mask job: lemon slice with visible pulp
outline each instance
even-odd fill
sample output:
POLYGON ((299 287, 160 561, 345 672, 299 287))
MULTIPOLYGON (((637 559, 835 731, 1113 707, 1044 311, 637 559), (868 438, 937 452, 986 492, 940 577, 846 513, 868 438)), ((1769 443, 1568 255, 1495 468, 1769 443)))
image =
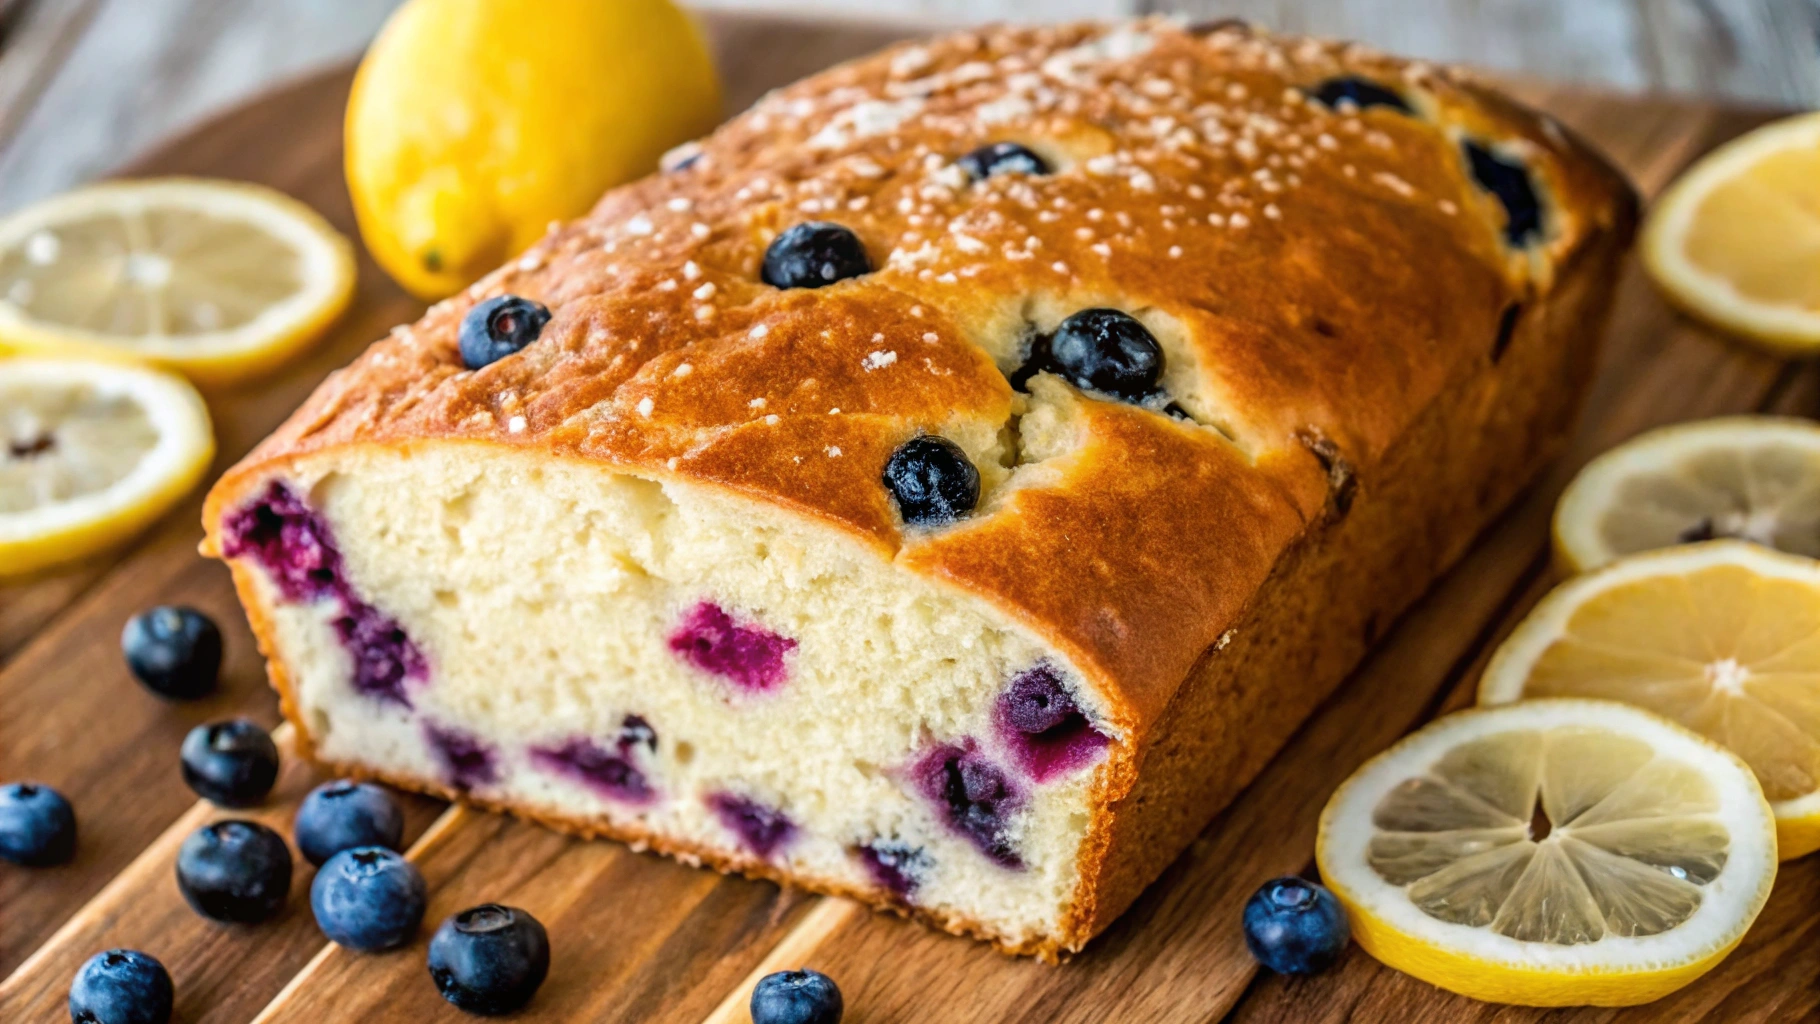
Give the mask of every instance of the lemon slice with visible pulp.
POLYGON ((0 577, 21 574, 86 555, 130 537, 196 485, 212 459, 214 447, 206 406, 191 385, 172 374, 126 364, 32 359, 0 360, 0 577))
POLYGON ((312 340, 345 309, 354 291, 353 247, 310 208, 280 193, 248 184, 188 179, 155 179, 104 184, 81 189, 27 207, 0 222, 0 347, 51 354, 149 361, 180 371, 204 384, 222 384, 270 370, 312 340))
POLYGON ((1316 856, 1323 880, 1349 910, 1354 937, 1370 954, 1391 967, 1470 998, 1527 1005, 1631 1005, 1659 998, 1711 970, 1737 943, 1763 906, 1776 874, 1775 830, 1769 809, 1749 768, 1725 749, 1645 711, 1606 701, 1542 700, 1440 718, 1361 768, 1333 795, 1321 818, 1316 856))
POLYGON ((1700 160, 1662 195, 1646 220, 1640 249, 1647 269, 1672 300, 1703 320, 1786 353, 1805 354, 1820 346, 1820 113, 1777 121, 1731 142, 1700 160))
POLYGON ((1574 479, 1558 504, 1554 522, 1556 550, 1563 565, 1572 572, 1584 572, 1641 551, 1713 539, 1739 538, 1808 557, 1820 557, 1820 426, 1803 419, 1741 415, 1673 426, 1645 433, 1591 461, 1574 479))
POLYGON ((1480 682, 1479 703, 1498 704, 1533 697, 1581 696, 1620 700, 1668 717, 1731 749, 1754 769, 1776 813, 1782 856, 1790 859, 1820 848, 1820 562, 1737 541, 1716 541, 1639 554, 1567 582, 1545 597, 1496 652, 1480 682))

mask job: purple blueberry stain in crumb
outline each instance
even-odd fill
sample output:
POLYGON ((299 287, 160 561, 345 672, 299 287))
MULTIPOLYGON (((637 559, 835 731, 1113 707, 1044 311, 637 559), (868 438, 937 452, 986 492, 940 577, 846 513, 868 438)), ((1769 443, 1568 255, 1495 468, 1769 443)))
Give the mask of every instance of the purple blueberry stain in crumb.
POLYGON ((1094 729, 1051 667, 1043 663, 1018 675, 1000 696, 994 716, 1002 740, 1025 773, 1036 782, 1043 782, 1089 765, 1111 741, 1110 737, 1094 729))
POLYGON ((768 691, 782 682, 787 674, 785 656, 798 645, 796 641, 759 627, 739 624, 722 607, 710 602, 701 602, 688 612, 667 639, 671 651, 698 669, 724 678, 743 689, 758 692, 768 691))
POLYGON ((289 601, 311 600, 325 596, 341 596, 346 588, 342 578, 340 554, 331 537, 328 525, 297 493, 283 483, 274 480, 259 499, 231 513, 224 523, 224 554, 230 558, 254 556, 289 601))
POLYGON ((907 902, 933 864, 932 858, 920 847, 893 840, 875 840, 856 848, 854 852, 876 884, 890 893, 899 900, 907 902))
POLYGON ((645 804, 655 798, 655 792, 644 775, 625 754, 627 749, 622 739, 621 753, 615 753, 586 738, 575 738, 556 746, 533 747, 530 752, 532 762, 548 770, 573 778, 609 799, 628 804, 645 804))
POLYGON ((452 787, 463 792, 495 783, 500 778, 496 754, 493 749, 476 737, 460 730, 424 722, 423 729, 425 738, 446 779, 452 787))
POLYGON ((986 755, 970 737, 957 742, 938 745, 919 758, 910 771, 919 790, 941 811, 944 821, 992 861, 1011 870, 1025 867, 1011 835, 1010 820, 1023 804, 1023 794, 1006 772, 986 755))
POLYGON ((327 522, 287 485, 274 480, 259 499, 233 512, 225 519, 223 553, 229 558, 252 557, 262 566, 287 600, 297 602, 330 598, 340 602, 342 613, 332 624, 354 663, 353 685, 357 692, 408 708, 412 706, 405 689, 406 680, 421 681, 429 677, 426 656, 395 619, 360 599, 346 578, 341 557, 327 522))
POLYGON ((707 805, 727 828, 735 833, 747 849, 761 857, 769 857, 772 852, 788 844, 795 836, 798 830, 796 825, 780 810, 745 796, 729 793, 715 793, 706 798, 707 805))
POLYGON ((333 622, 338 635, 354 661, 353 685, 357 692, 409 708, 412 702, 404 689, 406 680, 423 680, 427 678, 427 664, 421 651, 393 618, 364 603, 350 600, 345 613, 333 622))

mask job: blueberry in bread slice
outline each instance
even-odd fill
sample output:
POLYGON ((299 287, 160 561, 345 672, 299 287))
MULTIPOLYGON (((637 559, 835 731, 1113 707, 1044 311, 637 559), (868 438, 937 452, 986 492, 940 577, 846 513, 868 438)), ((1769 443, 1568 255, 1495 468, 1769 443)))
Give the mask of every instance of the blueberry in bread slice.
POLYGON ((986 30, 897 47, 782 90, 470 289, 371 347, 217 484, 206 505, 207 551, 227 560, 300 743, 337 769, 914 915, 1012 951, 1057 957, 1104 930, 1237 792, 1388 627, 1560 446, 1584 386, 1635 210, 1625 182, 1560 128, 1461 75, 1336 44, 1153 21, 986 30))

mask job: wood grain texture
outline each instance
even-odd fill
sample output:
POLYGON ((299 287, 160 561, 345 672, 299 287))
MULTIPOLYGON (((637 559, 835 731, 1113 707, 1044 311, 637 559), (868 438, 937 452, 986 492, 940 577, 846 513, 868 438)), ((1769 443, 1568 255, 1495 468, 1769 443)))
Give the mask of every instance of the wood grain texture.
MULTIPOLYGON (((430 918, 417 942, 398 953, 360 957, 321 943, 297 894, 282 921, 258 929, 222 930, 190 916, 177 899, 168 860, 176 842, 211 812, 194 804, 175 773, 176 741, 191 723, 235 711, 271 720, 273 705, 222 570, 195 557, 196 509, 191 501, 126 553, 0 592, 0 709, 31 708, 30 716, 0 713, 0 779, 29 774, 64 788, 76 802, 85 832, 76 864, 35 873, 0 865, 0 1000, 0 1021, 54 1021, 72 970, 89 953, 119 941, 160 955, 176 974, 182 1021, 455 1021, 465 1019, 437 999, 422 961, 429 930, 446 913, 490 899, 524 905, 548 924, 556 951, 551 980, 521 1020, 742 1021, 748 988, 764 969, 808 964, 839 978, 854 1022, 1133 1020, 1334 1020, 1663 1021, 1792 1019, 1816 1014, 1820 953, 1810 909, 1820 897, 1820 858, 1790 865, 1747 944, 1713 976, 1678 996, 1641 1010, 1538 1013, 1461 1001, 1387 970, 1356 951, 1332 974, 1297 982, 1257 976, 1236 927, 1240 904, 1263 878, 1307 869, 1317 812, 1337 780, 1411 727, 1467 699, 1486 652, 1547 586, 1546 535, 1552 503, 1574 468, 1596 452, 1658 423, 1750 408, 1820 411, 1820 375, 1727 345, 1669 312, 1637 272, 1629 273, 1589 414, 1571 452, 1384 641, 1375 655, 1112 930, 1064 968, 1003 958, 977 945, 847 905, 696 870, 612 844, 579 842, 504 818, 457 809, 440 817, 412 852, 433 886, 430 918), (177 599, 215 612, 229 636, 224 693, 200 705, 165 705, 138 691, 119 664, 116 636, 125 616, 147 604, 177 599)), ((300 84, 167 145, 139 169, 207 173, 265 181, 302 197, 347 230, 347 202, 337 168, 345 71, 300 84)), ((1760 119, 1706 107, 1547 90, 1530 97, 1607 147, 1648 192, 1658 188, 1689 160, 1760 119)), ((328 371, 416 307, 364 261, 357 305, 320 348, 262 385, 212 399, 226 461, 246 449, 328 371)), ((714 27, 736 103, 794 75, 877 46, 889 31, 739 20, 714 27)), ((280 797, 261 813, 282 822, 310 777, 307 767, 290 763, 280 797)), ((413 805, 414 829, 436 809, 426 800, 413 805)))
MULTIPOLYGON (((0 976, 9 971, 194 802, 176 773, 174 750, 189 726, 236 711, 274 722, 277 710, 224 568, 198 559, 200 494, 180 504, 131 549, 0 590, 0 640, 38 622, 36 631, 0 670, 0 779, 33 778, 60 788, 77 806, 84 837, 75 863, 51 872, 56 884, 17 869, 0 872, 0 976), (133 684, 119 657, 119 634, 128 616, 157 603, 190 603, 212 614, 223 628, 227 652, 220 693, 194 705, 163 703, 133 684)), ((348 86, 346 73, 311 88, 283 93, 255 111, 228 115, 206 132, 181 139, 132 170, 150 173, 206 173, 267 183, 309 202, 344 231, 353 231, 352 213, 340 175, 339 119, 348 86)), ((363 258, 356 302, 322 344, 264 385, 210 397, 219 451, 215 470, 224 469, 272 429, 326 375, 395 323, 415 317, 422 309, 363 258)))
POLYGON ((488 901, 523 907, 540 920, 552 936, 552 971, 533 1004, 519 1019, 627 1024, 701 1021, 799 921, 816 898, 767 883, 718 876, 614 844, 577 841, 528 824, 480 812, 457 810, 413 854, 432 889, 424 936, 407 949, 375 957, 331 949, 257 1018, 260 1024, 315 1024, 327 1020, 412 1022, 462 1019, 438 995, 425 967, 426 942, 436 923, 465 908, 488 901))
MULTIPOLYGON (((308 889, 314 873, 299 858, 288 905, 278 919, 257 927, 224 926, 199 917, 184 902, 174 882, 176 853, 183 840, 197 828, 222 819, 255 820, 289 837, 295 812, 305 793, 326 779, 304 761, 291 757, 290 729, 284 726, 275 737, 286 760, 272 795, 260 808, 226 812, 203 802, 194 803, 0 986, 0 1001, 9 1021, 52 1021, 63 1012, 69 980, 90 954, 108 948, 156 949, 173 976, 181 978, 175 1018, 188 1024, 224 1024, 245 1021, 291 980, 325 944, 308 908, 308 889)), ((413 842, 445 807, 440 802, 408 794, 400 798, 406 819, 405 842, 413 842)))

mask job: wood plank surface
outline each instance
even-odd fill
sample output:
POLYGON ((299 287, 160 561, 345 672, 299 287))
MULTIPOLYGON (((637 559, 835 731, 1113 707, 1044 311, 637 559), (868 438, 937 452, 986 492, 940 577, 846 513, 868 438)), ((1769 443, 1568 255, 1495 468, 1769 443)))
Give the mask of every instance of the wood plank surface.
MULTIPOLYGON (((1267 769, 1104 937, 1063 968, 1004 958, 975 944, 832 901, 688 868, 611 843, 584 843, 483 813, 412 801, 413 856, 432 885, 430 920, 486 899, 522 904, 549 925, 555 951, 551 980, 522 1020, 742 1021, 748 985, 762 969, 811 964, 841 981, 852 1021, 1337 1020, 1661 1021, 1794 1019, 1819 1013, 1820 948, 1810 910, 1820 896, 1820 857, 1790 865, 1747 944, 1714 975, 1677 996, 1638 1010, 1535 1012, 1466 1002, 1384 969, 1356 950, 1331 974, 1292 982, 1259 975, 1241 946, 1237 910, 1264 877, 1308 869, 1316 814, 1336 782, 1404 732, 1467 697, 1485 653, 1547 586, 1546 527, 1555 497, 1578 464, 1617 441, 1659 423, 1751 408, 1820 412, 1820 371, 1792 367, 1727 344, 1669 312, 1636 271, 1624 279, 1618 314, 1585 422, 1571 451, 1388 636, 1369 662, 1311 719, 1267 769)), ((235 711, 272 721, 275 708, 222 567, 195 556, 197 503, 193 498, 128 551, 0 590, 0 778, 31 776, 61 787, 76 802, 84 834, 76 863, 42 872, 0 866, 0 1021, 55 1021, 73 969, 94 950, 127 943, 160 955, 176 975, 181 1022, 451 1021, 464 1019, 436 997, 422 962, 428 931, 406 950, 379 956, 349 954, 320 940, 301 897, 311 873, 302 862, 291 905, 281 920, 255 929, 220 928, 191 915, 177 897, 170 864, 178 841, 215 812, 195 804, 176 775, 176 742, 191 724, 235 711), (140 692, 121 667, 116 641, 123 619, 144 605, 191 602, 217 615, 229 643, 222 693, 197 705, 164 704, 140 692)), ((339 124, 346 70, 302 82, 168 144, 135 171, 204 173, 262 181, 300 196, 348 231, 352 227, 339 172, 339 124)), ((1603 145, 1650 192, 1694 157, 1763 118, 1708 106, 1532 88, 1529 97, 1603 145)), ((225 465, 263 435, 326 373, 418 307, 363 259, 357 305, 316 351, 257 387, 211 398, 225 465)), ((720 20, 714 29, 735 108, 775 84, 882 43, 892 29, 720 20)), ((283 826, 315 775, 294 761, 261 818, 283 826)))
MULTIPOLYGON (((184 902, 173 881, 178 847, 191 832, 213 821, 231 818, 258 821, 289 837, 295 810, 305 794, 325 778, 306 762, 290 756, 290 729, 279 729, 280 750, 286 758, 272 796, 262 807, 249 811, 224 811, 199 801, 179 817, 0 986, 0 1006, 8 1011, 5 1021, 56 1021, 66 1000, 69 978, 97 950, 120 947, 155 949, 173 974, 187 979, 178 992, 176 1019, 187 1024, 226 1024, 243 1021, 301 971, 325 944, 308 907, 308 886, 313 875, 299 859, 288 904, 278 919, 256 927, 221 925, 198 916, 184 902)), ((445 808, 441 802, 412 795, 403 798, 407 843, 416 839, 445 808)), ((161 760, 169 760, 169 749, 160 747, 161 760)))

